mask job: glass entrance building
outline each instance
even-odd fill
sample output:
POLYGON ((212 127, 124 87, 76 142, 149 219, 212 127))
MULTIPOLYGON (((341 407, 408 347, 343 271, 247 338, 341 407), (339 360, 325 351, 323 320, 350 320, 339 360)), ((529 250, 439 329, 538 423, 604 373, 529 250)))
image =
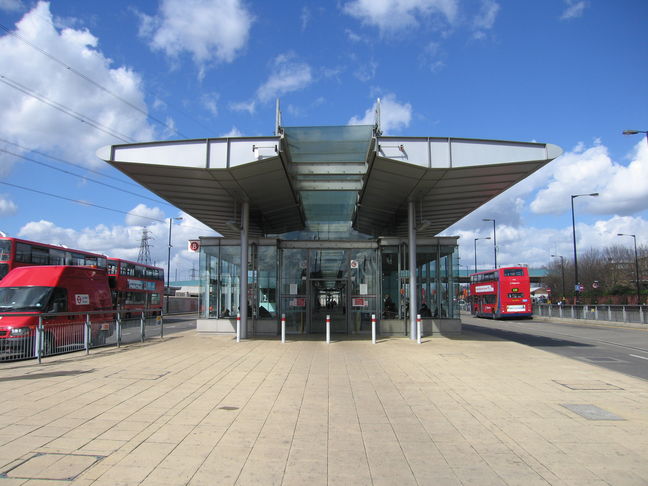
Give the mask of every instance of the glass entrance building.
POLYGON ((240 316, 242 337, 279 334, 281 317, 285 316, 286 332, 299 335, 324 333, 328 316, 332 333, 343 335, 370 333, 373 316, 381 335, 414 335, 417 314, 421 316, 425 335, 460 333, 457 237, 437 236, 452 224, 561 154, 561 149, 552 144, 436 137, 390 137, 381 135, 378 112, 373 126, 282 127, 279 110, 273 136, 201 139, 116 145, 99 149, 98 156, 166 200, 218 232, 222 237, 200 237, 200 260, 201 300, 198 328, 201 332, 235 333, 236 315, 240 316))

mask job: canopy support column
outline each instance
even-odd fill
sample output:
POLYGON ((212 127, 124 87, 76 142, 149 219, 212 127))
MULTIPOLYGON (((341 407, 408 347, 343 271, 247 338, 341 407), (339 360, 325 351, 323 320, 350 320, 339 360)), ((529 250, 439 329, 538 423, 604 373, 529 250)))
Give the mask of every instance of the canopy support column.
POLYGON ((248 242, 249 220, 249 202, 243 201, 241 207, 241 219, 240 242, 240 250, 241 254, 240 263, 240 300, 239 304, 240 322, 240 339, 247 339, 248 301, 248 242))
POLYGON ((409 288, 410 294, 409 299, 410 339, 416 339, 416 327, 417 325, 416 318, 418 306, 417 305, 416 291, 417 287, 416 266, 416 231, 415 227, 416 215, 414 201, 410 200, 408 203, 408 226, 409 248, 409 288))

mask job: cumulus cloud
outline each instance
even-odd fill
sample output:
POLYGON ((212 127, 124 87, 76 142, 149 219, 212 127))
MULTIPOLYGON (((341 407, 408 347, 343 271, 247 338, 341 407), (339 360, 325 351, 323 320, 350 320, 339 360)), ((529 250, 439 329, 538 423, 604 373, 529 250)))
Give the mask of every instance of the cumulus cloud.
POLYGON ((16 213, 18 209, 17 205, 10 199, 5 195, 0 195, 0 216, 10 216, 16 213))
POLYGON ((421 19, 428 18, 437 15, 451 24, 456 20, 458 8, 458 0, 353 0, 342 5, 343 12, 359 20, 364 24, 378 28, 381 34, 391 34, 418 26, 421 19))
POLYGON ((278 55, 272 63, 272 71, 267 81, 260 86, 257 91, 257 98, 262 102, 267 102, 283 94, 295 91, 300 90, 311 84, 313 79, 312 75, 311 68, 308 64, 296 60, 293 53, 278 55))
POLYGON ((125 220, 126 224, 130 226, 147 226, 156 220, 164 220, 164 212, 157 207, 151 208, 141 203, 127 213, 125 220))
MULTIPOLYGON (((85 29, 77 30, 70 28, 58 29, 53 25, 49 2, 40 2, 17 23, 14 32, 0 37, 0 57, 3 61, 4 84, 0 84, 0 132, 5 139, 26 147, 60 155, 70 160, 88 165, 100 164, 94 153, 98 147, 121 141, 104 131, 115 132, 134 140, 151 140, 153 131, 146 119, 146 109, 140 76, 132 70, 123 67, 111 68, 112 62, 97 50, 98 39, 85 29), (29 44, 45 50, 76 71, 91 74, 92 78, 103 85, 106 89, 136 106, 141 107, 143 112, 137 111, 110 94, 76 75, 64 66, 45 56, 29 44), (70 112, 74 112, 96 121, 104 130, 92 128, 88 123, 81 123, 78 119, 52 107, 54 103, 70 112), (37 99, 50 100, 49 104, 37 99)), ((3 163, 11 163, 11 158, 5 156, 0 159, 3 163)))
POLYGON ((233 126, 231 130, 221 135, 220 136, 224 138, 231 137, 240 137, 244 135, 242 133, 237 127, 233 126))
MULTIPOLYGON (((394 94, 387 94, 381 101, 381 127, 384 134, 392 133, 408 127, 411 121, 412 115, 412 106, 408 103, 399 103, 394 94)), ((365 114, 361 117, 353 116, 348 123, 350 125, 373 125, 375 122, 375 114, 377 105, 377 101, 372 107, 366 110, 365 114)))
POLYGON ((254 17, 245 7, 241 0, 162 0, 159 11, 155 16, 141 15, 140 34, 149 40, 152 49, 162 51, 173 60, 186 52, 192 56, 194 62, 203 73, 207 65, 213 62, 232 62, 247 44, 254 17))
MULTIPOLYGON (((41 220, 27 223, 20 229, 18 236, 26 239, 104 254, 113 257, 136 261, 138 256, 143 230, 142 225, 117 225, 110 227, 103 224, 78 230, 58 226, 51 221, 41 220)), ((172 232, 171 277, 173 281, 177 269, 179 279, 189 279, 192 268, 198 269, 198 254, 188 251, 187 241, 203 236, 217 236, 215 232, 184 212, 171 217, 181 216, 182 220, 174 222, 172 232)), ((154 264, 166 269, 169 231, 168 216, 162 214, 161 221, 148 221, 146 227, 150 237, 149 244, 150 255, 154 264)))
POLYGON ((588 4, 586 0, 565 0, 566 8, 563 12, 560 18, 562 20, 566 20, 583 16, 584 11, 588 4))
POLYGON ((617 214, 626 215, 648 209, 648 147, 644 140, 639 140, 630 156, 630 162, 627 166, 612 160, 606 147, 597 141, 592 147, 586 148, 581 145, 557 159, 552 168, 552 174, 546 187, 540 190, 531 204, 532 211, 539 214, 557 214, 567 210, 571 200, 570 196, 574 194, 599 192, 600 196, 596 198, 584 198, 580 205, 592 212, 602 214, 617 214))

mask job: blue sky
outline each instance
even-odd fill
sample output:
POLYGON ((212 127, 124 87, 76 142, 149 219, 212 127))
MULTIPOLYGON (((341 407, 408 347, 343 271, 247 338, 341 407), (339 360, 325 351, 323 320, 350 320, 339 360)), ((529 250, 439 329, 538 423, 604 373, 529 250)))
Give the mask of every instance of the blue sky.
MULTIPOLYGON (((381 97, 383 129, 389 135, 438 136, 548 142, 563 147, 563 156, 444 232, 460 236, 461 264, 472 267, 474 239, 492 234, 491 217, 497 221, 498 264, 547 265, 551 254, 571 255, 570 194, 600 192, 601 197, 576 199, 579 249, 632 242, 616 233, 636 233, 639 245, 648 243, 648 144, 643 136, 622 136, 623 129, 648 130, 648 3, 643 0, 598 1, 564 0, 364 0, 260 2, 233 0, 114 0, 107 2, 0 0, 0 191, 0 230, 7 234, 136 259, 144 224, 152 234, 152 258, 165 267, 169 217, 184 217, 173 228, 172 278, 188 278, 197 261, 186 249, 186 240, 211 233, 205 227, 96 159, 95 150, 105 145, 130 141, 273 134, 275 98, 281 98, 284 126, 341 125, 362 121, 381 97), (63 198, 88 202, 85 206, 63 198)), ((478 265, 492 264, 492 242, 479 241, 478 265)))

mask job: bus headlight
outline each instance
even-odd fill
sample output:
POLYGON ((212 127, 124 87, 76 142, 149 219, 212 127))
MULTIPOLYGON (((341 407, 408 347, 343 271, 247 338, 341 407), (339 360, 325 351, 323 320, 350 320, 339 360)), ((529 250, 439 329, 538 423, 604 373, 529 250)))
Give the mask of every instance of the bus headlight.
POLYGON ((20 336, 24 336, 29 335, 30 331, 30 327, 22 327, 18 328, 12 328, 10 332, 10 335, 14 337, 20 336))

